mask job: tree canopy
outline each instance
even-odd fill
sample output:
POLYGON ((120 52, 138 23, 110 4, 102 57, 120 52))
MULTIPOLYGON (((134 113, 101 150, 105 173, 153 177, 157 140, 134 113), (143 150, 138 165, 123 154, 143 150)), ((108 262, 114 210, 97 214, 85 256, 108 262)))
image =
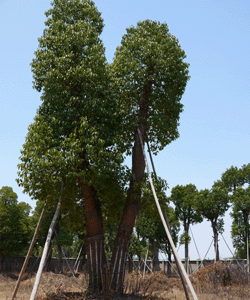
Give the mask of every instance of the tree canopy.
MULTIPOLYGON (((145 166, 139 139, 139 129, 144 142, 148 138, 152 151, 156 153, 178 137, 179 116, 184 107, 180 102, 189 78, 188 71, 189 64, 184 61, 186 57, 176 38, 170 34, 166 24, 148 20, 138 22, 137 26, 128 28, 122 39, 121 45, 117 49, 113 63, 109 65, 106 61, 104 47, 100 37, 103 27, 103 20, 92 0, 54 0, 52 4, 52 8, 45 13, 47 18, 43 35, 39 39, 39 45, 31 64, 34 79, 33 86, 41 95, 41 103, 34 121, 31 125, 21 152, 18 183, 35 199, 48 200, 52 204, 60 193, 61 182, 65 183, 62 206, 73 207, 82 199, 84 203, 86 227, 86 243, 88 250, 88 257, 101 257, 101 262, 105 263, 103 222, 108 221, 114 212, 121 219, 111 261, 114 267, 112 289, 117 291, 121 289, 124 276, 119 276, 120 269, 125 272, 125 265, 119 266, 115 265, 117 254, 122 255, 121 259, 124 264, 135 220, 140 208, 141 190, 145 166), (128 172, 122 164, 125 153, 132 153, 132 172, 128 172)), ((94 271, 90 278, 90 287, 99 289, 101 285, 100 271, 102 267, 99 261, 88 261, 94 271)))

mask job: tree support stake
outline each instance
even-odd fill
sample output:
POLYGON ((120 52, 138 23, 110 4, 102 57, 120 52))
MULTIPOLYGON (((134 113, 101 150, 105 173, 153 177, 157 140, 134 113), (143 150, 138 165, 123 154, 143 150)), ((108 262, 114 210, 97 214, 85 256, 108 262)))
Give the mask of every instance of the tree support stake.
POLYGON ((194 300, 198 300, 198 299, 191 283, 187 274, 179 257, 178 252, 177 252, 170 233, 169 231, 165 220, 155 191, 151 176, 146 157, 141 136, 141 134, 139 128, 138 129, 138 130, 140 141, 145 162, 151 187, 154 197, 159 214, 165 230, 172 248, 174 255, 175 255, 183 275, 189 288, 194 300))
POLYGON ((33 236, 32 242, 31 243, 26 257, 20 273, 19 276, 19 277, 14 290, 13 293, 11 300, 13 300, 16 296, 18 289, 24 273, 33 249, 36 239, 37 235, 41 225, 44 214, 46 210, 47 200, 46 200, 45 204, 39 219, 35 232, 33 236))
POLYGON ((56 211, 52 220, 48 233, 44 248, 38 271, 36 276, 35 283, 33 287, 32 294, 31 292, 30 300, 34 300, 37 292, 41 277, 44 266, 45 261, 49 247, 53 233, 55 225, 59 212, 61 206, 62 198, 62 194, 64 187, 65 183, 63 180, 61 188, 61 193, 58 202, 57 206, 56 211))

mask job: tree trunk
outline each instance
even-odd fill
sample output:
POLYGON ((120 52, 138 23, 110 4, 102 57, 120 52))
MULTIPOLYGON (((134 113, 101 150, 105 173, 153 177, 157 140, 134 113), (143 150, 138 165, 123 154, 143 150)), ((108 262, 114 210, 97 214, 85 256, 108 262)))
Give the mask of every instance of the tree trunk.
POLYGON ((55 272, 54 266, 52 266, 52 241, 51 241, 49 246, 47 258, 46 265, 45 263, 44 270, 46 272, 55 272))
POLYGON ((171 250, 169 249, 168 253, 167 251, 168 256, 167 269, 166 275, 171 276, 172 272, 172 265, 171 267, 172 261, 171 250))
POLYGON ((4 256, 1 252, 0 254, 0 275, 3 271, 3 266, 4 256))
POLYGON ((141 186, 145 169, 145 164, 142 147, 144 147, 146 132, 146 123, 148 112, 148 107, 150 87, 147 87, 143 92, 140 105, 139 120, 140 120, 138 128, 135 129, 134 136, 134 144, 132 152, 132 177, 130 181, 130 186, 128 191, 126 204, 123 213, 120 225, 116 237, 112 254, 111 263, 112 270, 111 277, 111 290, 121 294, 123 291, 123 284, 125 272, 125 265, 131 236, 136 218, 139 212, 141 197, 141 186), (141 139, 143 144, 141 146, 141 139))
POLYGON ((103 277, 102 275, 103 271, 103 267, 106 262, 106 259, 104 249, 104 244, 103 221, 102 216, 101 205, 99 200, 93 187, 82 183, 81 179, 77 179, 81 189, 84 201, 85 208, 86 228, 86 234, 85 243, 87 251, 87 261, 89 273, 89 287, 93 292, 102 290, 102 281, 103 277))
MULTIPOLYGON (((141 195, 141 185, 145 168, 145 164, 144 160, 141 146, 138 132, 135 129, 135 143, 133 148, 132 159, 132 178, 130 182, 130 186, 128 191, 127 200, 123 213, 120 225, 118 229, 117 235, 115 241, 111 261, 112 272, 111 277, 111 287, 112 291, 120 293, 124 292, 123 291, 123 283, 125 270, 125 266, 130 240, 131 236, 135 222, 137 216, 139 211, 141 195)), ((145 130, 144 135, 145 137, 145 130)))
POLYGON ((154 240, 150 240, 150 241, 152 248, 153 257, 152 262, 154 272, 155 271, 159 271, 161 270, 160 266, 159 257, 159 250, 154 240))
POLYGON ((133 269, 133 258, 132 254, 129 258, 128 263, 128 272, 131 273, 132 273, 133 269))
POLYGON ((185 222, 184 223, 184 229, 186 233, 187 236, 185 240, 185 269, 187 273, 188 275, 189 273, 188 267, 189 253, 189 242, 188 238, 189 228, 189 224, 185 222))
POLYGON ((216 262, 219 261, 219 252, 218 237, 218 233, 214 225, 213 227, 214 243, 215 256, 215 260, 216 262))
POLYGON ((55 231, 57 239, 56 238, 57 242, 58 259, 57 272, 57 273, 62 274, 63 274, 63 255, 62 250, 60 244, 59 238, 60 228, 59 222, 61 218, 61 216, 59 216, 58 219, 58 221, 55 227, 55 231))

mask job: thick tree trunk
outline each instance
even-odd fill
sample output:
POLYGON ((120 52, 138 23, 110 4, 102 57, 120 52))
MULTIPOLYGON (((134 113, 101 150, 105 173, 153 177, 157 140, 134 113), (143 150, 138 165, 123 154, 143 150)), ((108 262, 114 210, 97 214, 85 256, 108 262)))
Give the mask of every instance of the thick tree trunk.
POLYGON ((214 228, 213 227, 214 242, 215 258, 216 263, 218 260, 219 262, 219 252, 218 237, 218 233, 216 229, 214 228))
POLYGON ((159 257, 159 250, 154 240, 150 240, 150 244, 151 242, 153 256, 152 260, 153 270, 155 271, 159 271, 161 270, 160 266, 159 257))
POLYGON ((123 211, 122 219, 116 237, 112 254, 111 265, 112 269, 111 278, 111 287, 112 291, 120 293, 124 292, 123 291, 123 283, 125 272, 125 266, 130 240, 131 236, 135 222, 137 216, 139 211, 141 195, 141 185, 145 168, 145 164, 142 151, 138 133, 136 129, 135 134, 135 144, 133 148, 132 159, 132 178, 130 182, 130 186, 127 197, 127 201, 125 207, 123 211))
POLYGON ((4 256, 1 252, 0 255, 0 273, 4 272, 3 271, 3 266, 4 256))
POLYGON ((142 148, 144 146, 146 133, 146 122, 148 114, 148 105, 149 101, 148 97, 150 92, 150 87, 146 87, 142 95, 142 99, 140 105, 139 120, 140 120, 139 124, 134 133, 134 144, 132 152, 132 177, 130 181, 130 185, 127 196, 127 201, 123 213, 120 225, 116 237, 112 254, 111 263, 112 270, 111 275, 111 291, 118 293, 123 293, 123 284, 125 272, 125 266, 130 240, 136 218, 139 212, 141 196, 141 186, 145 169, 145 163, 142 148), (142 138, 142 145, 141 146, 141 140, 142 138))
POLYGON ((106 262, 104 247, 103 219, 102 218, 101 205, 95 191, 93 187, 83 183, 79 178, 78 182, 80 186, 82 193, 84 201, 85 208, 86 228, 86 236, 85 243, 87 251, 87 261, 89 273, 89 288, 93 291, 98 291, 102 290, 103 282, 102 283, 103 277, 103 267, 106 262))

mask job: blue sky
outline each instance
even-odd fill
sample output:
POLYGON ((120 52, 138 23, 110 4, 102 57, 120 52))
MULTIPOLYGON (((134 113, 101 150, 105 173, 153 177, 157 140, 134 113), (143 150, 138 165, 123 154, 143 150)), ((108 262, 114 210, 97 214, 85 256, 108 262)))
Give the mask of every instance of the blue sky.
MULTIPOLYGON (((96 5, 104 18, 105 26, 102 37, 106 50, 107 61, 111 62, 116 48, 127 28, 141 20, 149 19, 167 23, 171 34, 177 37, 187 56, 186 60, 190 65, 190 78, 182 102, 185 107, 180 119, 180 138, 165 148, 154 160, 157 174, 168 181, 170 194, 171 188, 177 185, 195 184, 198 189, 211 188, 214 181, 220 179, 222 173, 232 165, 240 167, 249 162, 250 144, 249 138, 250 122, 249 114, 250 108, 249 96, 250 92, 249 72, 250 68, 250 2, 246 0, 195 1, 191 0, 122 0, 96 0, 96 5)), ((33 208, 35 204, 16 184, 18 158, 27 133, 27 127, 33 120, 40 102, 40 94, 32 89, 32 78, 30 64, 38 45, 37 38, 42 35, 45 19, 44 12, 50 8, 50 0, 0 0, 0 103, 0 186, 11 186, 18 195, 18 200, 28 202, 33 208)), ((192 228, 193 233, 201 256, 203 259, 212 239, 212 231, 209 223, 205 222, 192 228)), ((232 249, 230 237, 231 220, 228 212, 225 218, 225 237, 228 244, 232 249)), ((231 255, 221 236, 220 246, 222 258, 231 255)), ((197 258, 197 251, 192 243, 190 249, 190 258, 197 258)), ((180 248, 180 256, 184 257, 184 250, 180 248)), ((207 256, 214 257, 212 249, 207 256)))

